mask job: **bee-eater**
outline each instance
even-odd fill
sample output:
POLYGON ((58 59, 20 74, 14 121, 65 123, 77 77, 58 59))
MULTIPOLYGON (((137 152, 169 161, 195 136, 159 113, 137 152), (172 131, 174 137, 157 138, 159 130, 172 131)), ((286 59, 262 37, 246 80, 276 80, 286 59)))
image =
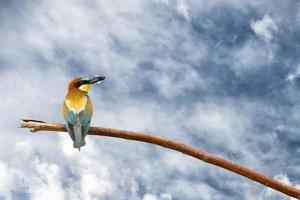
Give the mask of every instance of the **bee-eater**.
POLYGON ((106 78, 103 76, 97 76, 97 77, 90 79, 79 77, 74 79, 69 83, 68 87, 68 91, 64 101, 62 109, 62 113, 66 123, 66 128, 70 136, 73 141, 73 147, 79 149, 86 144, 85 140, 85 136, 87 135, 89 129, 92 116, 93 112, 93 106, 91 101, 88 95, 88 91, 89 91, 92 84, 99 82, 106 78))

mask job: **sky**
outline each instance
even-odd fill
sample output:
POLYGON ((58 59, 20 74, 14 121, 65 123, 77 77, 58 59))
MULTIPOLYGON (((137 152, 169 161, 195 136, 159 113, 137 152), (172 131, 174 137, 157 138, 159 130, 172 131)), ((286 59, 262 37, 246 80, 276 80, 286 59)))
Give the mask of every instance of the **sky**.
POLYGON ((294 186, 300 186, 300 22, 300 2, 295 0, 213 0, 209 1, 201 0, 109 0, 62 0, 0 0, 0 90, 2 102, 0 106, 0 200, 28 199, 123 200, 222 200, 226 199, 235 200, 290 200, 289 197, 228 171, 168 149, 149 144, 114 138, 87 136, 87 145, 79 152, 73 148, 69 135, 44 132, 33 134, 18 128, 21 118, 37 119, 49 122, 64 122, 60 112, 69 81, 75 77, 92 77, 96 75, 105 75, 107 80, 91 89, 90 97, 94 105, 93 126, 107 127, 155 134, 178 140, 237 163, 294 186))

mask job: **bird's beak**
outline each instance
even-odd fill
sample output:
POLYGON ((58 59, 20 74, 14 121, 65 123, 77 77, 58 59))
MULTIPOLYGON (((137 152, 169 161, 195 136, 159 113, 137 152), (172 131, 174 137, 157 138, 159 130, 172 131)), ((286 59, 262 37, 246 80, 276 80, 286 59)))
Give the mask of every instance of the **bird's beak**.
POLYGON ((104 79, 106 78, 103 76, 98 76, 89 80, 91 85, 92 84, 105 80, 104 79))

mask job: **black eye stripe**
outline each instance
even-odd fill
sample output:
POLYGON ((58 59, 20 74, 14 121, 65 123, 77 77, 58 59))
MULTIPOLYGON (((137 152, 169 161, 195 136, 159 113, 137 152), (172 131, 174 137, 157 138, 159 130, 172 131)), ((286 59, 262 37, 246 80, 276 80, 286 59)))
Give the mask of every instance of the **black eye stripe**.
POLYGON ((88 80, 82 80, 80 81, 74 85, 78 88, 83 85, 86 84, 90 84, 90 81, 88 80))

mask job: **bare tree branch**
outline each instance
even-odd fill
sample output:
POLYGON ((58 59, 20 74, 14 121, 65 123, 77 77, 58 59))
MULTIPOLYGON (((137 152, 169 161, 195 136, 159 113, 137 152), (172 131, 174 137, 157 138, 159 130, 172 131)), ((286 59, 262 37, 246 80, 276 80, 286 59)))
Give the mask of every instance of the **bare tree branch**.
MULTIPOLYGON (((88 134, 91 135, 102 136, 106 136, 119 138, 123 138, 129 140, 134 140, 154 144, 180 152, 186 154, 195 158, 203 161, 223 168, 253 180, 268 187, 283 193, 287 195, 295 198, 300 199, 300 190, 293 187, 280 182, 274 179, 252 170, 211 154, 205 152, 196 148, 178 141, 171 140, 160 136, 154 135, 145 134, 136 132, 120 130, 108 128, 95 127, 91 127, 88 134)), ((38 120, 34 120, 26 119, 21 122, 20 128, 28 128, 31 132, 44 131, 51 131, 66 132, 65 124, 55 123, 48 123, 38 120)))

